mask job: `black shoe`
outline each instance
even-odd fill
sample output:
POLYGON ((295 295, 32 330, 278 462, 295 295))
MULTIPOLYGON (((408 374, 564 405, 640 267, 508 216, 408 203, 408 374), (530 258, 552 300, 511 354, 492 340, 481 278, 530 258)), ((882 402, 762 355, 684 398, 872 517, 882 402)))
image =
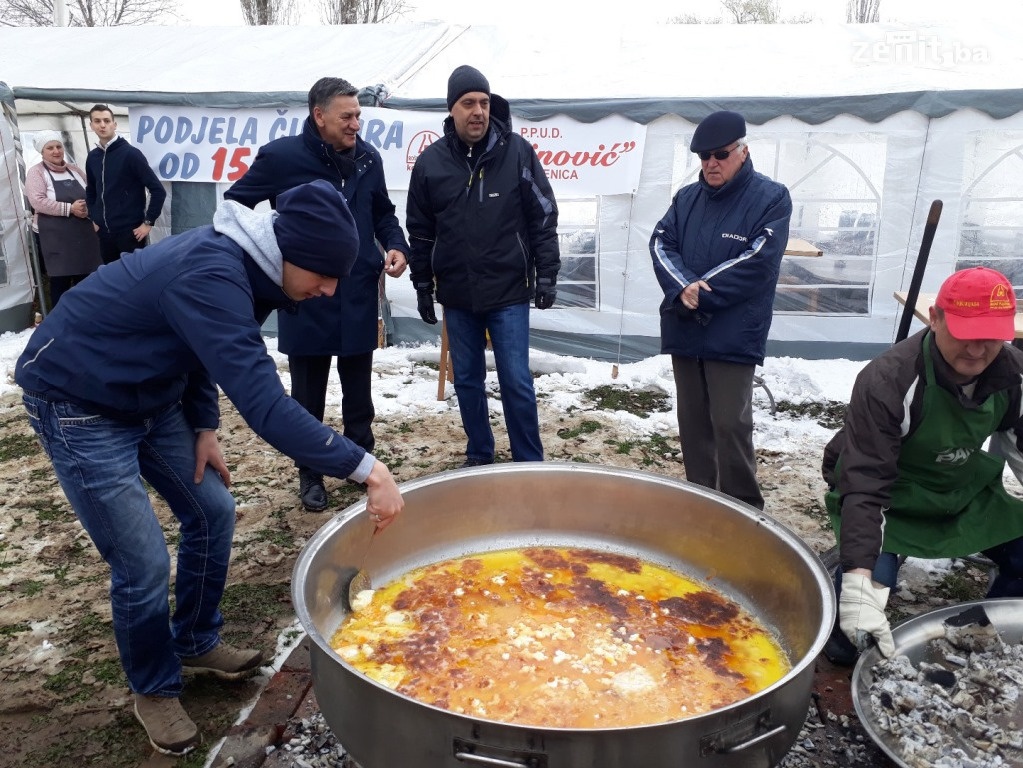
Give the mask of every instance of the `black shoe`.
POLYGON ((318 512, 325 510, 329 504, 322 476, 310 470, 300 469, 299 473, 300 487, 300 496, 303 506, 307 511, 318 512))
POLYGON ((836 622, 823 650, 825 656, 834 666, 852 667, 856 664, 859 654, 856 648, 842 631, 836 622))
POLYGON ((494 463, 492 459, 488 460, 470 457, 465 460, 461 466, 461 468, 467 468, 490 465, 494 463))

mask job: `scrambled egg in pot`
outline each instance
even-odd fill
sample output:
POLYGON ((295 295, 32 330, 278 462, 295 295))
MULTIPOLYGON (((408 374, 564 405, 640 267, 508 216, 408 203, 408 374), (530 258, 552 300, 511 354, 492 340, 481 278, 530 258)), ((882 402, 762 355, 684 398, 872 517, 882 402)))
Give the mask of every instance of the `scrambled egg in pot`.
POLYGON ((339 656, 368 677, 417 700, 471 716, 518 724, 568 728, 611 728, 664 722, 707 712, 750 696, 782 678, 792 668, 776 637, 734 602, 703 584, 636 558, 588 549, 537 547, 480 554, 441 562, 411 572, 383 589, 361 592, 331 642, 339 656))

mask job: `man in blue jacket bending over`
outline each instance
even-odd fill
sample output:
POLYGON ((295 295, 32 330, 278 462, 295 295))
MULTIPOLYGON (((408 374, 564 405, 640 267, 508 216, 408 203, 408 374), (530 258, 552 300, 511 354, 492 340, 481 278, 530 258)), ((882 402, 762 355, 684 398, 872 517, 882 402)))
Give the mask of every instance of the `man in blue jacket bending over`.
POLYGON ((235 516, 229 472, 218 442, 218 385, 257 434, 282 452, 323 473, 367 483, 370 518, 384 529, 402 509, 403 501, 388 469, 364 450, 320 422, 286 394, 259 331, 270 311, 314 296, 330 296, 351 269, 360 245, 355 223, 342 196, 327 181, 315 181, 279 195, 276 212, 257 213, 228 200, 216 212, 213 224, 175 236, 104 266, 69 293, 34 332, 14 371, 28 414, 75 513, 110 568, 113 627, 122 665, 135 696, 134 710, 155 749, 165 754, 184 755, 201 742, 198 729, 181 707, 182 666, 236 680, 254 672, 264 660, 260 651, 232 647, 219 637, 223 619, 218 607, 226 584, 235 516), (165 539, 142 479, 164 497, 180 524, 173 617, 168 602, 170 563, 165 539))
POLYGON ((751 396, 755 365, 763 364, 781 258, 787 243, 792 204, 786 187, 755 171, 746 142, 745 120, 737 112, 719 111, 700 121, 689 148, 700 157, 702 168, 698 181, 680 189, 651 237, 650 247, 654 270, 664 294, 661 311, 662 353, 671 355, 677 391, 677 414, 686 477, 689 481, 718 490, 762 510, 765 503, 756 479, 751 396))

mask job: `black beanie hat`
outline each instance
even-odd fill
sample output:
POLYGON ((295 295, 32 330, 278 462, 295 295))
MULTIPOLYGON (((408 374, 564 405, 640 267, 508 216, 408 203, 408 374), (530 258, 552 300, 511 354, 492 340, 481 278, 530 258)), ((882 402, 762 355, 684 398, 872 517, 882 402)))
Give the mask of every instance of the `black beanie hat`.
POLYGON ((690 144, 690 152, 703 152, 725 147, 746 136, 746 125, 742 115, 732 111, 718 111, 709 115, 700 122, 695 131, 690 144))
POLYGON ((454 70, 449 77, 447 95, 447 107, 449 111, 462 95, 471 92, 482 92, 490 96, 490 84, 480 71, 468 65, 461 65, 454 70))
POLYGON ((296 266, 321 275, 340 278, 348 276, 359 252, 359 237, 355 221, 343 196, 333 185, 324 180, 317 180, 287 190, 276 198, 277 215, 273 224, 275 236, 284 259, 296 266))

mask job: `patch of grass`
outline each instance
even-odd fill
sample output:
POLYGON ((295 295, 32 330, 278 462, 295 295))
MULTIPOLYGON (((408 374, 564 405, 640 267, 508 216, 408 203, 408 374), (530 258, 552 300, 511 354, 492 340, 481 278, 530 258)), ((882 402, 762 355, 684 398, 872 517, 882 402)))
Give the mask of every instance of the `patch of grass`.
POLYGON ((67 701, 79 701, 78 695, 81 694, 83 665, 79 662, 72 662, 67 664, 56 673, 48 676, 42 686, 44 689, 60 695, 67 701))
POLYGON ((40 594, 43 590, 45 585, 44 582, 33 580, 27 580, 13 586, 14 589, 20 592, 27 597, 32 597, 40 594))
POLYGON ((254 533, 251 541, 270 543, 282 548, 291 549, 295 544, 295 538, 294 534, 291 530, 283 528, 264 528, 254 533))
POLYGON ((953 569, 946 574, 936 586, 935 591, 937 595, 952 602, 964 602, 982 599, 988 590, 988 576, 971 567, 953 569))
POLYGON ((638 390, 633 390, 607 385, 602 385, 584 392, 585 396, 594 401, 598 409, 605 410, 625 411, 634 415, 644 417, 654 412, 666 412, 672 410, 671 399, 666 393, 638 390))
POLYGON ((590 420, 584 420, 577 426, 573 428, 565 428, 558 430, 557 435, 563 439, 569 439, 577 437, 584 434, 590 434, 603 428, 599 422, 590 420))
POLYGON ((83 653, 88 653, 86 649, 90 641, 99 637, 107 637, 111 632, 110 626, 106 620, 94 611, 83 615, 77 623, 63 632, 61 642, 71 648, 81 648, 83 653))
POLYGON ((10 636, 31 630, 31 625, 26 622, 10 625, 0 625, 0 636, 10 636))
MULTIPOLYGON (((142 764, 153 752, 139 725, 129 713, 122 711, 117 714, 110 723, 86 730, 75 730, 70 732, 61 740, 48 746, 45 751, 26 756, 25 768, 40 768, 61 765, 84 765, 125 766, 142 764)), ((198 749, 206 755, 208 747, 198 749)))
POLYGON ((635 446, 635 443, 631 441, 626 440, 617 442, 616 453, 622 455, 626 455, 630 454, 635 446))
POLYGON ((34 435, 14 434, 0 439, 0 462, 7 462, 36 455, 42 448, 34 435))
POLYGON ((778 412, 791 414, 798 418, 809 417, 815 419, 820 426, 830 429, 838 429, 843 425, 848 404, 836 401, 829 401, 825 403, 814 402, 797 404, 790 401, 780 401, 775 405, 778 412))
POLYGON ((70 513, 66 508, 55 503, 45 506, 34 505, 33 508, 39 521, 46 522, 58 521, 67 519, 70 513))
POLYGON ((91 667, 91 671, 94 678, 98 681, 110 685, 118 686, 127 685, 127 679, 118 659, 111 658, 100 662, 91 667))
POLYGON ((440 369, 439 364, 431 361, 420 361, 418 364, 431 370, 439 372, 440 369))
POLYGON ((408 422, 402 421, 398 426, 397 431, 402 434, 409 434, 415 431, 413 428, 408 422))
MULTIPOLYGON (((291 611, 290 594, 290 587, 288 583, 263 584, 251 583, 238 583, 227 586, 220 607, 225 616, 227 628, 231 625, 233 618, 240 623, 251 623, 260 617, 275 616, 285 611, 291 611)), ((243 638, 243 645, 251 639, 243 638)))

